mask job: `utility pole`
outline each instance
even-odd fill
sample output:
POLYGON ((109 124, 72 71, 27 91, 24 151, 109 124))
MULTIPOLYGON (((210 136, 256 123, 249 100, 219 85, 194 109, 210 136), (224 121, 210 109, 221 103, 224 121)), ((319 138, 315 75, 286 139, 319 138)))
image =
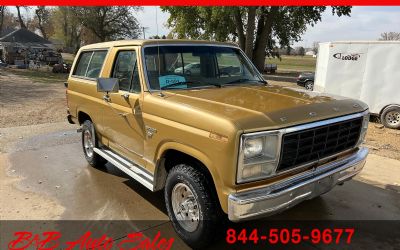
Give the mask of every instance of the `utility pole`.
POLYGON ((146 29, 147 31, 148 27, 142 27, 143 37, 143 39, 146 39, 145 32, 146 29))

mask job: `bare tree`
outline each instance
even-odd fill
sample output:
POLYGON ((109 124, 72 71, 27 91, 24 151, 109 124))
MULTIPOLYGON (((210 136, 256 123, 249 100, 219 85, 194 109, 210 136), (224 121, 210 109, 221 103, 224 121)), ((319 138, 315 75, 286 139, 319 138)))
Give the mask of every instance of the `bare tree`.
POLYGON ((315 42, 313 42, 312 46, 312 50, 316 55, 318 53, 319 43, 321 42, 317 41, 315 42))
POLYGON ((21 28, 25 28, 25 29, 27 28, 23 20, 20 9, 21 6, 16 6, 17 10, 18 17, 19 23, 21 28))
POLYGON ((36 10, 35 11, 35 27, 39 29, 42 35, 47 40, 53 31, 53 25, 51 19, 51 15, 52 13, 50 9, 43 6, 38 6, 36 10))
POLYGON ((55 11, 54 19, 55 21, 55 27, 59 28, 62 35, 61 37, 67 47, 71 49, 75 52, 78 50, 81 45, 81 41, 82 37, 81 37, 83 29, 82 30, 82 25, 76 17, 73 8, 75 7, 67 7, 59 6, 55 11))
POLYGON ((304 56, 305 54, 305 48, 301 46, 299 47, 297 47, 296 50, 296 54, 300 56, 304 56))
POLYGON ((6 6, 0 6, 0 35, 3 28, 4 20, 4 15, 6 10, 6 6))
POLYGON ((379 40, 384 41, 389 41, 398 40, 396 41, 400 40, 400 32, 384 32, 382 33, 381 34, 379 40))

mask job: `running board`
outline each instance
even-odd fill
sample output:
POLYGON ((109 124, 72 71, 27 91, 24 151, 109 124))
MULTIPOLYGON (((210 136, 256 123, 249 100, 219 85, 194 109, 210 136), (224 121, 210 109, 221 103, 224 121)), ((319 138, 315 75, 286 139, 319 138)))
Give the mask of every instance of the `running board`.
POLYGON ((115 153, 110 150, 106 149, 98 148, 94 148, 94 151, 99 155, 108 161, 116 167, 149 189, 149 190, 154 191, 153 182, 153 176, 147 172, 143 170, 143 168, 127 160, 115 153))

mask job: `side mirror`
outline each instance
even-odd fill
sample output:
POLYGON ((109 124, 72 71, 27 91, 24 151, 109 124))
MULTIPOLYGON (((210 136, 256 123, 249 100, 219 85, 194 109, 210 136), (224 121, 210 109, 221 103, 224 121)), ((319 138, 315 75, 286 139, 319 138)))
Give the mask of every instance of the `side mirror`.
POLYGON ((115 93, 119 91, 119 79, 117 78, 97 78, 97 92, 104 92, 108 94, 109 93, 115 93))

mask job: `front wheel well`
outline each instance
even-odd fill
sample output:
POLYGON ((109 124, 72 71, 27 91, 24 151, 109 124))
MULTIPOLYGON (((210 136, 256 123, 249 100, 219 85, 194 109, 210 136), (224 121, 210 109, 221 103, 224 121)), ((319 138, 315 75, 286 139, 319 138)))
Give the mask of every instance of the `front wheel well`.
MULTIPOLYGON (((157 183, 155 183, 155 190, 161 190, 165 185, 166 178, 170 170, 175 166, 179 164, 184 163, 189 164, 200 171, 209 179, 211 183, 214 183, 213 179, 211 174, 206 166, 199 160, 192 156, 177 150, 169 149, 164 152, 157 165, 156 176, 157 183)), ((214 185, 214 190, 216 194, 215 185, 214 185)))
POLYGON ((86 113, 81 111, 79 111, 78 114, 78 121, 81 126, 86 120, 92 121, 91 117, 86 113))

